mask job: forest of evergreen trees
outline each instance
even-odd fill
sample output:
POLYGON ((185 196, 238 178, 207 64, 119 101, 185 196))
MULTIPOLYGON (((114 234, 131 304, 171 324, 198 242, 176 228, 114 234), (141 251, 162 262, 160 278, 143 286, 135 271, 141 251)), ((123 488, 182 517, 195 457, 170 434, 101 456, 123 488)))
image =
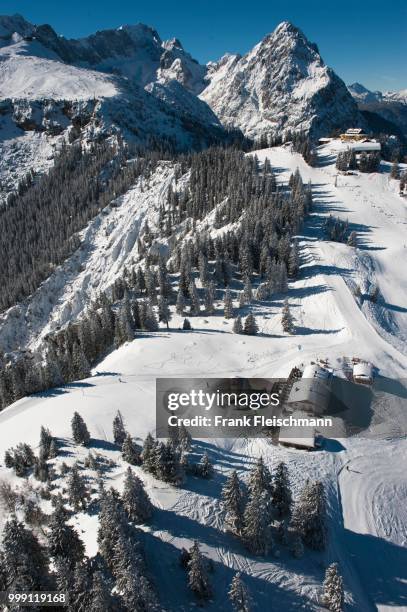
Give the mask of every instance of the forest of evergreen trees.
MULTIPOLYGON (((148 557, 145 552, 140 526, 153 520, 155 509, 141 479, 131 466, 138 465, 146 473, 174 486, 181 486, 188 477, 213 478, 216 472, 206 452, 197 463, 194 443, 185 427, 171 428, 166 441, 158 440, 148 434, 141 448, 136 445, 119 410, 112 423, 113 440, 122 453, 122 459, 127 465, 121 494, 114 488, 106 489, 105 481, 110 469, 118 468, 117 462, 108 460, 91 449, 93 443, 86 424, 81 415, 75 411, 71 420, 72 440, 75 444, 90 448, 87 457, 68 466, 60 457, 62 443, 45 427, 41 428, 37 457, 30 445, 22 444, 7 451, 4 460, 7 468, 11 468, 22 478, 32 474, 39 483, 37 487, 27 480, 26 488, 14 489, 9 483, 0 483, 0 503, 9 516, 5 524, 0 545, 0 591, 57 591, 69 593, 68 611, 77 612, 85 611, 98 612, 148 612, 161 609, 148 557), (97 555, 86 557, 84 542, 69 520, 78 512, 98 514, 97 555), (45 513, 41 508, 41 499, 50 501, 52 513, 45 513)), ((294 502, 288 470, 284 462, 279 462, 271 473, 260 456, 243 483, 235 470, 231 471, 219 492, 223 530, 238 538, 251 554, 279 558, 281 550, 287 549, 295 559, 302 557, 306 549, 324 551, 327 537, 325 497, 323 483, 307 481, 294 502)), ((195 541, 190 549, 181 549, 179 561, 186 573, 186 584, 201 606, 214 597, 214 564, 201 553, 199 542, 195 541)), ((343 604, 343 584, 336 563, 327 568, 321 592, 323 602, 328 610, 341 611, 343 604)), ((233 608, 238 611, 251 609, 251 596, 240 573, 233 577, 228 594, 233 608)))
MULTIPOLYGON (((190 172, 187 188, 182 193, 170 188, 167 206, 162 208, 157 229, 152 230, 146 222, 138 241, 138 261, 123 270, 123 274, 87 308, 86 315, 59 331, 49 334, 36 352, 25 351, 21 356, 0 355, 0 407, 4 407, 26 395, 88 377, 91 369, 109 350, 133 339, 137 332, 155 332, 161 322, 169 326, 172 304, 179 315, 197 316, 201 313, 214 314, 216 299, 223 298, 225 318, 240 317, 233 305, 233 298, 238 301, 239 309, 248 307, 254 299, 262 301, 287 290, 287 279, 297 276, 299 265, 298 243, 293 239, 312 205, 311 185, 304 185, 298 170, 291 177, 288 186, 278 186, 272 169, 267 160, 260 169, 256 156, 246 156, 237 149, 212 148, 201 153, 176 157, 177 179, 190 172), (210 213, 214 215, 214 225, 226 230, 214 239, 207 230, 197 232, 194 225, 210 213), (161 238, 163 234, 168 238, 169 250, 167 258, 156 255, 150 247, 156 237, 161 238)), ((114 174, 110 186, 93 202, 110 201, 112 188, 117 193, 125 190, 137 175, 148 176, 157 158, 150 155, 114 174)), ((253 313, 249 313, 244 322, 236 320, 233 327, 235 333, 256 334, 258 329, 253 313)), ((294 332, 287 303, 283 327, 289 334, 294 332)), ((82 175, 66 170, 69 180, 82 175)), ((109 149, 103 145, 104 157, 110 157, 109 149)), ((20 205, 17 201, 9 210, 19 210, 20 205)), ((190 322, 185 320, 184 330, 190 329, 190 322)), ((33 187, 23 194, 23 199, 32 192, 33 187)), ((47 177, 50 183, 57 177, 47 177)))

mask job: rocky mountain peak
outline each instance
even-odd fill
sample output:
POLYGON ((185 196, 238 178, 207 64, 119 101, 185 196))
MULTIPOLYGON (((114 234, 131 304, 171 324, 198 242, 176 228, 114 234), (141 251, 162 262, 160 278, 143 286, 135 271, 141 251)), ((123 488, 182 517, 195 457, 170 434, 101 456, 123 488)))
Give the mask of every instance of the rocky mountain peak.
POLYGON ((264 133, 274 133, 289 130, 309 130, 314 134, 330 132, 334 128, 344 126, 360 120, 357 108, 345 85, 323 61, 316 45, 308 40, 301 30, 286 20, 238 61, 229 61, 226 70, 224 65, 211 66, 208 76, 210 83, 201 96, 211 107, 223 123, 241 129, 247 136, 257 137, 264 133))

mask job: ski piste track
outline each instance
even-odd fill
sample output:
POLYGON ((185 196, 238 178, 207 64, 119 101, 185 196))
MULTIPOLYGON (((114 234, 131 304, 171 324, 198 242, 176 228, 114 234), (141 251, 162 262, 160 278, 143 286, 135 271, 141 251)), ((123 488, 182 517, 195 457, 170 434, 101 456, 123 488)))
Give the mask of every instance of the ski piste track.
MULTIPOLYGON (((107 356, 90 378, 57 391, 24 399, 0 413, 1 451, 24 440, 37 446, 40 424, 44 424, 58 437, 69 439, 71 414, 77 409, 84 417, 93 436, 107 443, 111 437, 111 421, 119 407, 130 430, 140 441, 154 426, 155 379, 159 376, 214 377, 224 376, 274 377, 287 375, 292 367, 319 357, 328 357, 332 367, 339 367, 341 357, 358 355, 373 362, 387 377, 402 377, 407 365, 404 340, 407 327, 402 306, 405 283, 400 257, 405 251, 405 205, 392 190, 388 176, 339 177, 337 188, 334 183, 335 170, 332 164, 310 169, 301 158, 282 147, 256 152, 260 162, 267 156, 284 182, 298 166, 305 182, 312 179, 315 206, 300 237, 302 265, 299 279, 291 283, 288 295, 299 331, 295 337, 281 335, 280 297, 255 311, 262 334, 254 338, 233 336, 222 317, 199 317, 193 320, 194 331, 185 335, 176 330, 181 321, 174 315, 172 332, 161 331, 148 338, 140 337, 107 356), (348 246, 322 241, 320 233, 321 218, 331 213, 368 228, 367 250, 360 249, 363 266, 348 246), (364 283, 365 269, 377 279, 388 304, 402 307, 389 309, 386 330, 372 312, 364 310, 352 294, 349 277, 364 283)), ((211 609, 222 609, 225 593, 235 570, 242 572, 256 598, 256 609, 278 608, 320 610, 320 585, 326 564, 338 560, 347 590, 347 610, 407 610, 407 479, 404 468, 407 463, 406 437, 386 435, 340 440, 341 450, 329 449, 308 453, 274 446, 266 440, 240 439, 197 441, 201 450, 206 449, 216 468, 215 477, 209 482, 193 481, 177 491, 138 470, 157 509, 152 522, 145 530, 147 556, 156 561, 158 590, 173 592, 168 610, 190 610, 183 596, 185 575, 174 562, 174 549, 187 548, 195 538, 202 542, 202 551, 215 563, 217 594, 211 609), (231 535, 223 533, 220 491, 229 470, 236 469, 243 481, 259 455, 271 469, 282 459, 287 463, 295 496, 301 490, 306 478, 323 480, 327 496, 330 540, 324 557, 308 552, 303 559, 294 559, 283 549, 280 557, 254 558, 231 535)), ((95 555, 97 520, 81 514, 75 520, 82 533, 89 553, 95 555)), ((110 483, 120 489, 126 468, 116 451, 100 450, 118 461, 118 468, 110 475, 110 483)))

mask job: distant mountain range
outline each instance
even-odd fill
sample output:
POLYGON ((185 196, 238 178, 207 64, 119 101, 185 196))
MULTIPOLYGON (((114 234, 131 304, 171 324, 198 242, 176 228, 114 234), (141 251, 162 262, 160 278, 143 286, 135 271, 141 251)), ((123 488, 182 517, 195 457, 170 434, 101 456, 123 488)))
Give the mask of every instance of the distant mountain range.
POLYGON ((356 82, 348 86, 349 91, 357 103, 359 108, 368 120, 372 113, 376 116, 370 118, 373 129, 375 121, 378 130, 390 130, 395 127, 404 137, 407 137, 407 89, 396 91, 388 91, 384 92, 378 91, 372 91, 368 89, 361 84, 356 82), (385 124, 379 125, 378 117, 384 120, 385 124))
POLYGON ((62 139, 72 142, 79 136, 86 141, 120 133, 125 140, 139 144, 166 143, 178 150, 200 149, 211 144, 246 137, 252 139, 294 131, 306 131, 313 137, 330 134, 333 130, 356 126, 382 129, 384 120, 391 131, 407 132, 406 104, 401 94, 377 94, 355 84, 348 89, 342 80, 323 61, 315 44, 310 42, 301 31, 289 22, 283 22, 244 56, 226 54, 219 61, 201 65, 183 47, 178 39, 163 41, 154 29, 142 24, 122 26, 116 29, 100 31, 82 39, 67 39, 57 34, 50 25, 33 25, 19 15, 0 17, 0 196, 8 192, 34 165, 39 172, 50 165, 62 139))

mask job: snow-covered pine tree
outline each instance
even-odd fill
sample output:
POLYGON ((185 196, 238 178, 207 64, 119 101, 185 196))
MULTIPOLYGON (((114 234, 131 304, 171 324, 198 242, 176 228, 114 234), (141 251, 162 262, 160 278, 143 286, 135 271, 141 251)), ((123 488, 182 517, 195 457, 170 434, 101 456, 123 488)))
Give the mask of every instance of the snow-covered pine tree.
POLYGON ((53 439, 49 429, 45 428, 46 427, 41 426, 40 435, 40 443, 39 441, 40 452, 42 452, 44 458, 46 459, 49 457, 50 449, 51 444, 53 439))
POLYGON ((82 417, 78 412, 75 412, 71 421, 72 435, 74 442, 79 445, 87 446, 90 440, 90 435, 86 425, 82 417))
POLYGON ((77 562, 74 569, 73 576, 73 586, 69 591, 70 601, 70 605, 73 610, 82 611, 88 610, 90 605, 91 579, 90 569, 87 563, 81 562, 77 562))
POLYGON ((269 494, 265 492, 251 494, 244 511, 242 537, 246 547, 253 553, 257 555, 266 555, 271 550, 273 545, 272 541, 270 523, 270 511, 269 494))
POLYGON ((188 290, 190 298, 190 313, 193 317, 200 314, 200 304, 198 292, 194 280, 191 280, 188 290))
POLYGON ((124 440, 122 447, 122 456, 123 460, 132 465, 141 465, 141 460, 139 451, 134 442, 130 434, 127 434, 124 440))
POLYGON ((122 447, 124 441, 126 437, 126 430, 124 425, 124 421, 120 410, 118 410, 114 418, 113 423, 113 438, 116 445, 122 447))
POLYGON ((313 482, 308 481, 305 486, 297 502, 294 507, 290 524, 291 529, 300 535, 305 545, 314 550, 324 550, 326 542, 325 511, 325 501, 323 484, 319 481, 313 482))
POLYGON ((23 523, 18 521, 16 517, 12 516, 5 524, 3 529, 1 551, 2 551, 1 568, 2 580, 4 584, 4 590, 17 592, 22 591, 30 591, 45 590, 49 589, 50 584, 49 567, 49 559, 46 552, 34 534, 24 527, 23 523))
POLYGON ((209 459, 207 452, 205 452, 201 458, 201 459, 198 465, 198 472, 201 477, 206 479, 210 479, 213 475, 214 470, 213 465, 209 459))
POLYGON ((225 513, 225 522, 234 534, 239 535, 241 532, 243 525, 243 512, 244 500, 236 470, 235 469, 227 479, 225 484, 222 489, 222 503, 225 513))
POLYGON ((291 278, 296 278, 298 274, 299 268, 299 257, 298 244, 297 240, 294 240, 291 246, 288 263, 288 273, 291 278))
POLYGON ((179 429, 178 442, 179 445, 182 450, 183 451, 188 452, 191 450, 192 440, 191 434, 189 432, 183 423, 182 423, 179 429))
POLYGON ((182 316, 184 314, 185 308, 185 297, 181 287, 178 290, 176 304, 175 310, 176 308, 176 313, 182 316))
POLYGON ((167 327, 168 330, 169 328, 169 323, 172 317, 172 315, 166 298, 162 296, 160 296, 158 302, 158 315, 159 321, 164 323, 167 327))
POLYGON ((210 598, 211 594, 211 589, 205 565, 205 561, 199 548, 199 544, 196 540, 189 552, 190 554, 190 560, 188 564, 188 583, 190 588, 197 597, 199 599, 204 601, 210 598))
POLYGON ((235 319, 233 325, 233 333, 238 334, 243 334, 243 329, 242 320, 239 314, 235 319))
POLYGON ((90 373, 90 366, 85 354, 82 348, 79 343, 75 342, 72 349, 71 378, 73 380, 80 380, 89 377, 90 373))
POLYGON ((210 281, 205 291, 204 300, 204 305, 206 314, 212 314, 215 312, 215 308, 214 304, 216 293, 216 287, 214 282, 210 281))
POLYGON ((68 518, 68 514, 61 503, 59 502, 49 520, 48 525, 49 529, 48 536, 48 549, 50 554, 54 559, 59 558, 65 559, 71 569, 75 568, 76 563, 83 561, 85 549, 82 541, 73 527, 67 523, 68 518))
POLYGON ((225 293, 224 296, 224 315, 226 319, 234 318, 233 317, 233 305, 231 293, 229 287, 226 287, 225 293))
POLYGON ((247 335, 255 335, 259 332, 256 320, 253 314, 249 313, 245 320, 244 327, 244 333, 247 335))
POLYGON ((100 502, 99 525, 97 539, 100 553, 110 570, 112 570, 114 562, 114 556, 117 543, 120 537, 124 535, 128 536, 128 523, 119 494, 113 489, 103 492, 100 502))
POLYGON ((116 587, 127 610, 145 612, 158 612, 159 608, 155 593, 150 583, 145 576, 143 559, 136 549, 135 545, 133 540, 120 533, 114 549, 113 560, 113 573, 116 580, 116 587))
POLYGON ((278 518, 280 518, 288 516, 290 512, 292 498, 288 478, 288 473, 286 464, 283 462, 279 462, 274 474, 271 499, 272 501, 272 505, 276 513, 278 518))
POLYGON ((251 603, 251 599, 247 588, 241 577, 241 573, 236 573, 231 583, 230 589, 228 593, 229 599, 232 605, 235 612, 250 612, 252 608, 251 603))
POLYGON ((97 570, 93 575, 92 580, 92 586, 89 599, 90 603, 87 612, 116 612, 117 608, 114 601, 106 578, 101 571, 97 570))
POLYGON ((327 568, 323 585, 324 590, 323 599, 324 606, 331 612, 342 612, 344 604, 344 595, 343 580, 339 573, 338 563, 333 563, 327 568))
POLYGON ((122 497, 124 509, 130 520, 136 523, 143 523, 150 519, 152 515, 153 507, 148 495, 145 490, 142 482, 129 467, 126 473, 124 484, 124 488, 122 497))
POLYGON ((282 325, 283 331, 290 334, 294 334, 295 332, 295 328, 292 315, 289 307, 288 300, 289 299, 285 299, 282 311, 282 325))
POLYGON ((207 258, 204 253, 200 252, 198 258, 198 263, 199 275, 202 286, 206 286, 207 285, 209 281, 209 277, 208 264, 207 258))
POLYGON ((251 304, 253 298, 252 285, 249 276, 246 276, 244 284, 243 295, 244 304, 251 304))
POLYGON ((265 466, 263 458, 259 457, 254 468, 250 471, 248 484, 248 488, 251 496, 261 495, 263 492, 268 494, 270 496, 272 492, 272 478, 269 469, 265 466))
POLYGON ((148 471, 152 471, 148 467, 151 460, 152 453, 154 446, 155 441, 151 433, 148 433, 144 441, 141 456, 143 467, 148 471))
POLYGON ((67 490, 69 503, 74 509, 76 513, 86 508, 89 497, 89 493, 84 478, 80 473, 77 465, 74 465, 71 470, 67 480, 67 490))

